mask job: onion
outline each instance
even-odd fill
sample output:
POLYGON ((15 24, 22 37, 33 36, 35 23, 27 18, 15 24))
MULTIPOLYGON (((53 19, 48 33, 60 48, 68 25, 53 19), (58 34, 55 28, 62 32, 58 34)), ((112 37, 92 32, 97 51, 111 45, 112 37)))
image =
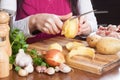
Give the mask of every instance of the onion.
POLYGON ((47 51, 44 57, 46 62, 51 66, 59 66, 60 64, 65 62, 65 60, 64 56, 62 52, 56 49, 51 49, 47 51))

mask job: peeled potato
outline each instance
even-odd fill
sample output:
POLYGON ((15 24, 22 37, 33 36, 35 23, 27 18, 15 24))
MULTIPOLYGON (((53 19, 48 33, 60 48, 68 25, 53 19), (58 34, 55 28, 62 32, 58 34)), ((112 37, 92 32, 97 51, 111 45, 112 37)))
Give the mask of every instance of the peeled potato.
POLYGON ((77 35, 78 31, 78 19, 77 18, 72 20, 68 19, 68 20, 64 22, 62 30, 62 33, 61 34, 65 36, 67 38, 73 38, 77 35))
POLYGON ((62 46, 61 45, 57 43, 54 43, 50 45, 48 49, 50 50, 51 49, 56 49, 62 51, 62 46))
POLYGON ((120 51, 120 40, 115 38, 109 37, 104 37, 102 38, 97 42, 96 47, 98 53, 105 54, 115 54, 120 51))
POLYGON ((74 48, 81 46, 86 46, 82 43, 76 42, 70 42, 65 45, 68 50, 72 50, 74 48))
POLYGON ((75 48, 71 50, 68 54, 68 58, 72 58, 70 57, 77 55, 90 57, 90 58, 94 59, 95 55, 95 50, 91 48, 83 46, 81 46, 76 48, 75 48))

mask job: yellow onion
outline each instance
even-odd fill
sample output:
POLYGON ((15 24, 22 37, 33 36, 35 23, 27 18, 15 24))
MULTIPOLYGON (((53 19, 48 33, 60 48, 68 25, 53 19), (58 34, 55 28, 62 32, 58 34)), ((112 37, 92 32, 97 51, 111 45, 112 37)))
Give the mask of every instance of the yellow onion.
POLYGON ((52 49, 48 50, 44 56, 46 62, 51 66, 58 66, 62 63, 65 63, 65 59, 63 53, 59 50, 55 49, 52 49))

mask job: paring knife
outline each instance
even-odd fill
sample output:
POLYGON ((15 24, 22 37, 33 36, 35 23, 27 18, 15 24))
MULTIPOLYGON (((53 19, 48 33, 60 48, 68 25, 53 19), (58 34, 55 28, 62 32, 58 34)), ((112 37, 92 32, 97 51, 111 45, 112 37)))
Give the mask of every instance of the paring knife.
POLYGON ((85 13, 81 14, 70 19, 71 20, 76 19, 74 18, 78 18, 84 15, 88 14, 92 12, 95 12, 97 10, 93 10, 89 11, 85 13))

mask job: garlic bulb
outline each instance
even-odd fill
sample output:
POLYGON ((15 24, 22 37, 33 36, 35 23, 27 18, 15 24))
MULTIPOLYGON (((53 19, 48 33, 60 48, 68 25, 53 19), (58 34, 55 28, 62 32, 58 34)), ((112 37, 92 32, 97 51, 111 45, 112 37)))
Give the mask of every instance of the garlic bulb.
POLYGON ((15 58, 16 65, 21 66, 19 67, 24 67, 30 65, 28 64, 32 64, 32 59, 30 55, 26 54, 25 53, 23 49, 19 49, 19 52, 16 56, 16 60, 15 58))

